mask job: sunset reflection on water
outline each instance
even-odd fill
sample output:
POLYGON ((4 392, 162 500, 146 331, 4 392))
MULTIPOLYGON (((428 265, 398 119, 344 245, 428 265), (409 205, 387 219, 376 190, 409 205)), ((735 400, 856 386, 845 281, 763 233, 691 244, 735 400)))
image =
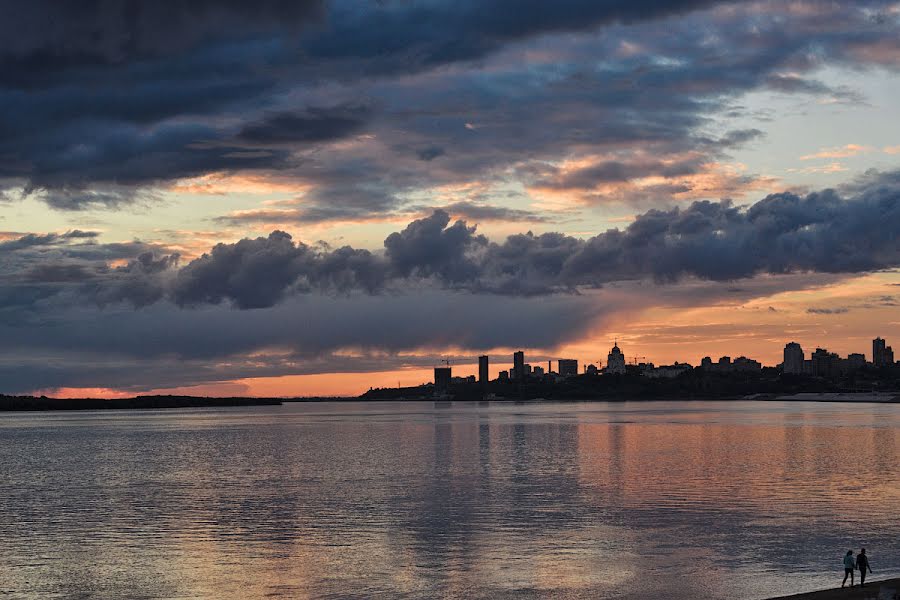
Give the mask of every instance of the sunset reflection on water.
POLYGON ((0 470, 4 483, 0 505, 0 594, 25 597, 182 598, 428 597, 757 598, 833 585, 845 548, 866 545, 879 576, 898 572, 896 507, 900 506, 896 429, 900 422, 898 405, 723 403, 524 404, 462 403, 295 404, 247 409, 6 415, 0 425, 0 470))

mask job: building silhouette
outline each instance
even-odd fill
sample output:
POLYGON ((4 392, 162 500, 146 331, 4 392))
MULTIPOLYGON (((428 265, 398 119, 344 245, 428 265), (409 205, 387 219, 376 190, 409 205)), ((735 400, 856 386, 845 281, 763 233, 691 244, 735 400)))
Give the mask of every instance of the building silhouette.
POLYGON ((624 374, 626 371, 626 364, 624 355, 618 346, 616 342, 608 355, 607 365, 605 371, 608 374, 624 374))
POLYGON ((790 342, 785 346, 783 356, 783 372, 786 374, 802 374, 804 370, 804 365, 805 355, 800 345, 795 342, 790 342))
POLYGON ((873 357, 872 362, 876 367, 884 365, 884 355, 886 347, 886 341, 880 337, 876 337, 872 342, 873 352, 873 357))
POLYGON ((446 367, 434 367, 434 385, 436 391, 446 391, 449 389, 452 377, 450 366, 446 367))
POLYGON ((479 356, 479 375, 478 380, 481 385, 484 386, 488 384, 490 380, 489 375, 489 358, 486 354, 482 356, 479 356))
POLYGON ((762 367, 760 362, 743 356, 740 356, 734 360, 732 364, 732 370, 736 371, 747 372, 759 371, 762 367))
POLYGON ((878 337, 873 340, 873 363, 875 367, 889 366, 894 364, 894 354, 891 346, 887 346, 885 340, 879 337, 878 337))
POLYGON ((523 351, 516 351, 513 356, 513 372, 510 373, 511 378, 520 382, 524 379, 525 373, 525 360, 523 351))
POLYGON ((865 354, 860 353, 850 353, 846 359, 846 363, 848 370, 857 370, 866 366, 865 354))
POLYGON ((817 348, 811 356, 812 366, 812 374, 821 377, 832 377, 840 374, 841 368, 841 358, 835 353, 831 353, 822 348, 817 348))
POLYGON ((578 375, 578 361, 575 359, 558 359, 558 372, 560 376, 573 376, 578 375))

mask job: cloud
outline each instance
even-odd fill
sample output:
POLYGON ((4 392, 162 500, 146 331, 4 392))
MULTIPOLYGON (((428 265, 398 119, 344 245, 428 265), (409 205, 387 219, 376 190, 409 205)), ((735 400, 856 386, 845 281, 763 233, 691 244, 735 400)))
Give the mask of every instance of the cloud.
POLYGON ((551 222, 553 218, 535 211, 497 206, 467 201, 461 201, 442 206, 438 209, 462 219, 467 219, 478 222, 498 221, 503 222, 521 222, 544 223, 551 222))
POLYGON ((835 308, 807 308, 806 312, 812 314, 835 315, 848 313, 850 309, 845 307, 839 307, 835 308))
POLYGON ((457 221, 449 226, 450 216, 444 210, 436 210, 431 216, 411 222, 403 231, 390 234, 384 241, 387 262, 395 274, 407 278, 413 276, 429 278, 433 277, 441 281, 450 283, 471 280, 479 275, 479 266, 471 253, 489 245, 486 237, 475 234, 475 227, 469 227, 464 221, 457 221))
POLYGON ((119 300, 141 305, 167 297, 183 307, 229 302, 242 309, 268 308, 293 295, 399 292, 427 288, 513 296, 568 294, 623 281, 675 282, 687 278, 725 282, 767 274, 800 273, 860 273, 900 267, 900 173, 877 174, 872 173, 845 186, 845 195, 831 189, 802 196, 791 193, 772 194, 743 209, 728 201, 698 201, 683 209, 651 210, 639 215, 624 229, 612 229, 587 239, 552 233, 511 235, 501 242, 492 242, 461 219, 454 222, 446 211, 438 210, 385 237, 383 254, 347 246, 335 249, 295 242, 289 234, 277 230, 266 237, 217 244, 211 251, 177 269, 177 256, 138 243, 130 246, 75 243, 88 233, 30 235, 0 243, 10 257, 6 262, 8 302, 26 302, 35 280, 56 285, 40 288, 42 298, 68 292, 101 303, 119 300), (49 244, 61 245, 54 262, 31 248, 49 244), (117 253, 131 257, 127 266, 109 269, 106 262, 117 253), (35 270, 34 265, 55 265, 35 270), (76 283, 90 279, 90 286, 76 283))
POLYGON ((114 209, 158 200, 160 188, 214 173, 244 174, 292 181, 309 192, 304 211, 307 222, 360 219, 375 212, 397 213, 407 199, 443 185, 474 180, 501 182, 511 170, 601 156, 607 157, 556 185, 623 184, 642 178, 659 178, 652 188, 604 191, 603 197, 663 196, 690 187, 690 198, 714 198, 725 189, 745 189, 758 178, 751 173, 729 186, 704 186, 684 178, 704 174, 698 165, 724 161, 728 152, 759 137, 753 130, 721 134, 716 118, 742 93, 763 88, 831 96, 841 93, 811 78, 822 64, 886 63, 859 50, 894 44, 896 19, 887 13, 873 20, 885 3, 817 4, 812 11, 775 2, 766 6, 693 1, 524 3, 509 0, 417 3, 285 2, 270 0, 248 8, 233 2, 196 4, 134 2, 73 8, 43 1, 6 3, 0 11, 0 64, 5 86, 0 95, 0 121, 0 192, 6 197, 25 189, 59 210, 114 209), (621 53, 622 44, 640 47, 642 52, 621 53))
POLYGON ((238 28, 249 34, 278 29, 296 29, 321 17, 323 2, 316 0, 260 0, 251 6, 239 0, 213 1, 203 0, 186 5, 176 0, 78 3, 57 3, 50 0, 5 2, 0 10, 0 33, 4 42, 0 50, 0 59, 6 62, 7 69, 13 65, 28 65, 36 70, 51 71, 98 65, 107 65, 182 52, 201 43, 233 36, 238 28))
POLYGON ((446 151, 442 148, 437 146, 427 146, 416 151, 417 156, 422 160, 428 162, 440 157, 444 155, 446 151))
POLYGON ((372 293, 382 288, 384 279, 383 266, 370 252, 346 247, 331 251, 319 251, 303 244, 294 244, 290 235, 276 230, 266 238, 245 239, 233 244, 218 244, 210 252, 190 262, 179 272, 174 284, 173 298, 179 305, 216 304, 228 299, 241 309, 273 306, 292 288, 301 291, 315 290, 320 292, 362 290, 372 293))
POLYGON ((253 144, 263 145, 324 142, 343 138, 360 131, 372 115, 370 107, 343 105, 332 107, 307 107, 303 112, 285 112, 266 115, 263 119, 257 122, 245 124, 236 136, 237 140, 253 144))
POLYGON ((815 153, 801 156, 799 160, 829 159, 853 157, 863 153, 874 151, 873 147, 856 144, 848 144, 843 146, 822 149, 815 153))
POLYGON ((586 324, 609 312, 612 307, 583 296, 562 296, 537 300, 477 296, 432 290, 398 295, 294 296, 271 308, 240 312, 224 305, 185 310, 164 302, 136 311, 112 307, 102 310, 73 308, 56 312, 52 319, 5 321, 0 317, 0 333, 8 343, 0 352, 0 373, 4 392, 25 392, 40 388, 102 386, 141 391, 154 388, 196 384, 241 378, 346 371, 373 371, 407 365, 432 366, 435 352, 444 353, 447 347, 488 349, 508 344, 549 347, 585 333, 586 324), (55 360, 33 359, 52 351, 55 360))
POLYGON ((100 233, 95 232, 76 230, 71 230, 64 233, 35 234, 31 233, 23 235, 17 238, 0 242, 0 251, 10 252, 34 247, 49 246, 75 240, 96 238, 100 233))
POLYGON ((808 174, 830 174, 849 171, 841 162, 832 162, 828 164, 816 166, 807 167, 800 169, 791 168, 787 171, 791 173, 808 174))

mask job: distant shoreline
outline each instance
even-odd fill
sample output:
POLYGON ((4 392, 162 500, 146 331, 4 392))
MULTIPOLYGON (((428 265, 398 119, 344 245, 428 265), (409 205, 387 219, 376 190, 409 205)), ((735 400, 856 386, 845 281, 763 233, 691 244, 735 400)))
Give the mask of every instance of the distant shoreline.
POLYGON ((667 396, 655 398, 640 397, 557 398, 493 398, 489 399, 471 398, 373 398, 344 396, 338 397, 323 397, 319 396, 282 398, 169 396, 139 396, 128 398, 107 399, 97 398, 60 398, 0 395, 0 412, 34 412, 88 410, 151 410, 155 409, 275 406, 287 403, 356 402, 368 403, 387 402, 442 402, 538 403, 550 404, 596 402, 714 402, 757 401, 853 403, 866 404, 889 404, 900 403, 900 395, 889 393, 802 393, 791 395, 764 394, 740 397, 731 396, 715 397, 689 397, 667 396))
POLYGON ((260 398, 238 397, 221 398, 182 396, 138 396, 130 398, 103 399, 97 398, 75 398, 71 399, 27 396, 0 396, 0 412, 29 412, 95 410, 140 410, 188 408, 266 406, 281 405, 283 400, 275 398, 260 398))

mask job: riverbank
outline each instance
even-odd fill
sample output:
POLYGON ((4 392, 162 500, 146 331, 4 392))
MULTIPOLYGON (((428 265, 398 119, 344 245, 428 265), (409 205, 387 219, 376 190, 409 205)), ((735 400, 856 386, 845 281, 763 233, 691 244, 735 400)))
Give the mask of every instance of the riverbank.
POLYGON ((900 599, 900 578, 888 579, 889 580, 867 582, 865 587, 854 586, 856 587, 837 588, 774 598, 770 600, 893 600, 900 599))

